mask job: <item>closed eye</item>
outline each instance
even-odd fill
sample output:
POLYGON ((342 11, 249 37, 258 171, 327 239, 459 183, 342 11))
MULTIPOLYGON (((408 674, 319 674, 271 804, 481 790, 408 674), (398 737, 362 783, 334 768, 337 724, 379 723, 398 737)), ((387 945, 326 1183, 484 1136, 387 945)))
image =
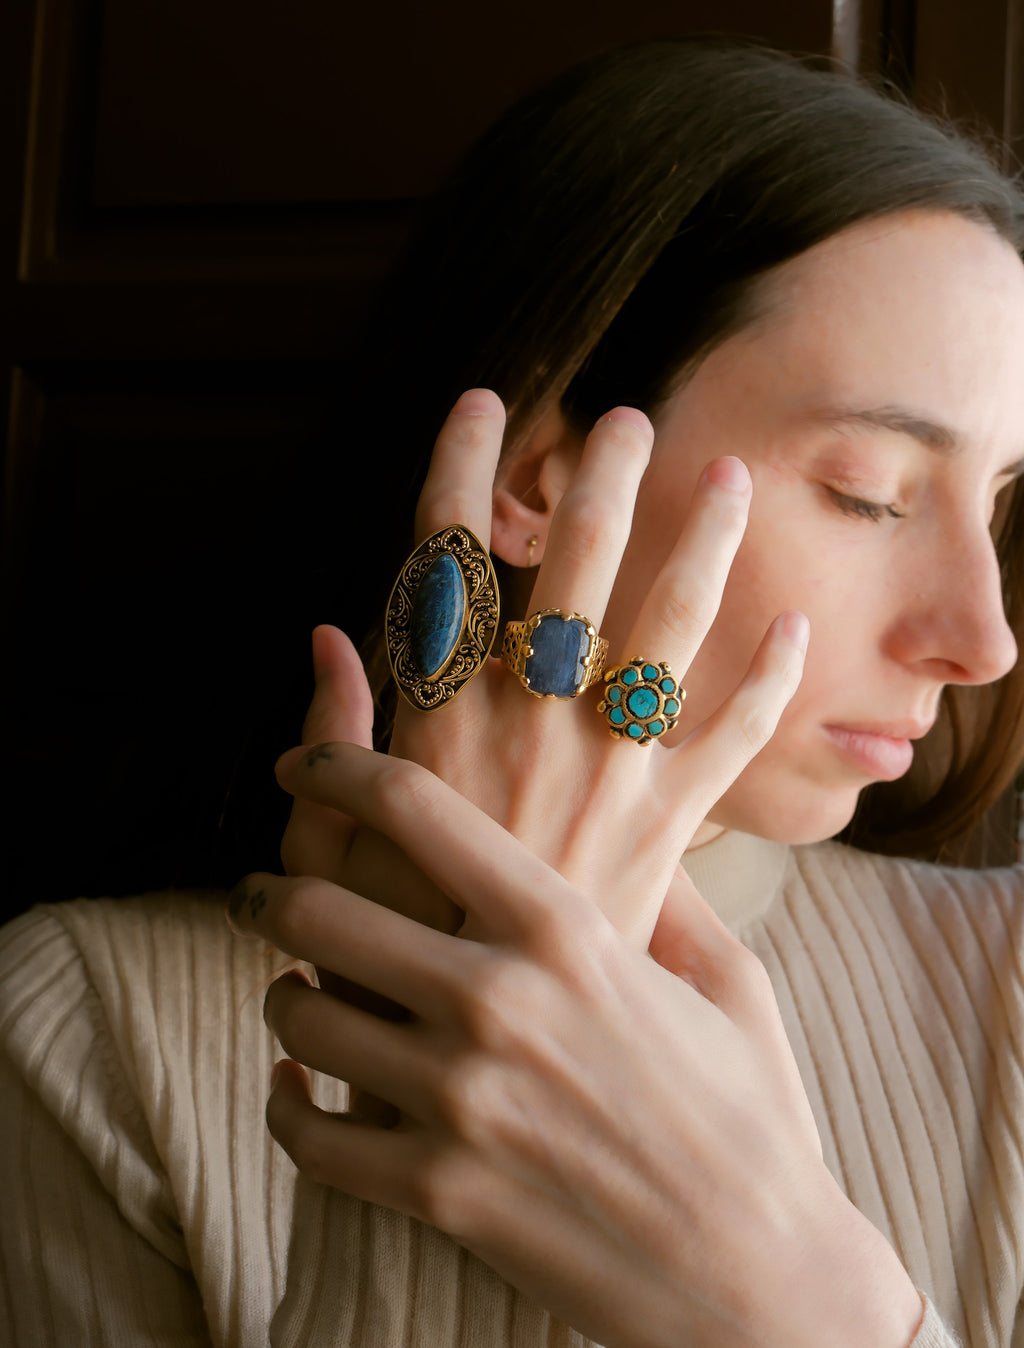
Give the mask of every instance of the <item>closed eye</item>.
POLYGON ((874 502, 842 493, 831 487, 826 487, 830 498, 843 513, 852 517, 865 519, 877 523, 885 517, 899 519, 904 517, 892 504, 874 502))

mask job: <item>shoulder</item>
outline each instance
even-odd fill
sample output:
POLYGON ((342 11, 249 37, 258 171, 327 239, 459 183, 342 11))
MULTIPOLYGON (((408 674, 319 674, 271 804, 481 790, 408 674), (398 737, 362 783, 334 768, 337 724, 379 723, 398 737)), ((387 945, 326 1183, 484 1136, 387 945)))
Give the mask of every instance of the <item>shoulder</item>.
POLYGON ((264 989, 279 970, 295 963, 258 940, 235 936, 226 926, 223 895, 173 892, 117 900, 84 900, 36 907, 0 929, 0 1052, 45 1107, 67 1122, 88 1103, 93 1110, 119 1109, 130 1115, 158 1099, 190 1100, 198 1083, 214 1075, 214 1065, 267 1052, 268 1035, 261 1015, 264 989))
POLYGON ((945 989, 948 999, 955 988, 977 1007, 988 1000, 993 984, 1018 1007, 1024 1002, 1024 866, 982 870, 935 865, 910 859, 878 856, 832 842, 794 849, 786 891, 793 912, 802 912, 809 928, 817 928, 819 939, 837 943, 845 949, 864 951, 878 970, 883 965, 909 989, 916 985, 945 989))
POLYGON ((264 943, 231 933, 224 918, 224 896, 216 893, 167 892, 126 899, 87 899, 36 907, 0 929, 0 1036, 8 1040, 14 1023, 27 1021, 38 1029, 53 1016, 65 1021, 74 1008, 92 1004, 93 1016, 101 1010, 110 1027, 130 1028, 137 1035, 157 1030, 157 1013, 166 1017, 176 1005, 191 1015, 228 1010, 227 1001, 236 1004, 290 962, 264 943))
POLYGON ((793 848, 793 870, 803 884, 822 896, 833 894, 841 901, 856 901, 877 912, 891 911, 898 918, 911 921, 925 920, 932 924, 965 912, 994 928, 1017 928, 1024 917, 1024 865, 987 869, 945 866, 906 858, 882 856, 831 842, 793 848))
POLYGON ((182 1268, 187 1262, 183 1231, 203 1232, 221 1205, 242 1202, 223 1189, 230 1176, 236 1191, 250 1184, 255 1212, 283 1171, 263 1124, 266 1084, 275 1054, 274 1042, 262 1019, 263 994, 280 969, 296 963, 257 940, 235 936, 226 925, 222 894, 164 893, 123 900, 84 900, 35 908, 0 929, 0 1071, 9 1085, 10 1127, 20 1129, 30 1147, 70 1145, 87 1172, 86 1188, 98 1180, 131 1225, 182 1268))
MULTIPOLYGON (((99 1236, 102 1258, 124 1271, 126 1293, 109 1315, 136 1313, 147 1321, 154 1303, 164 1316, 183 1299, 190 1317, 199 1303, 219 1342, 257 1342, 280 1296, 295 1184, 292 1162, 273 1143, 264 1123, 267 1082, 278 1049, 261 1016, 264 992, 276 973, 297 963, 252 937, 237 936, 226 926, 223 895, 179 892, 122 900, 84 900, 33 909, 0 930, 0 1128, 8 1145, 0 1149, 0 1189, 46 1233, 45 1242, 61 1252, 61 1279, 83 1276, 82 1231, 99 1236)), ((117 1342, 141 1342, 125 1331, 117 1342)))

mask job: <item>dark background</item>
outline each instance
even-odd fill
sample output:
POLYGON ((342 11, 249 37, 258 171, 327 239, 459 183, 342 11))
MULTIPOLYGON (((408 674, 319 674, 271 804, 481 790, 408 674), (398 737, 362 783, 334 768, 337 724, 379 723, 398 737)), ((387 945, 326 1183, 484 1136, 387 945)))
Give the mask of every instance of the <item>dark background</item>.
MULTIPOLYGON (((254 865, 274 865, 282 803, 270 777, 275 753, 295 741, 308 688, 308 631, 317 621, 339 621, 358 633, 369 618, 359 584, 373 557, 353 565, 361 521, 373 518, 358 471, 374 448, 335 434, 320 452, 339 457, 347 489, 324 501, 308 449, 331 405, 362 317, 408 229, 415 205, 482 128, 517 95, 581 56, 635 38, 710 29, 758 36, 788 47, 828 53, 870 74, 883 73, 923 105, 962 117, 1019 150, 1024 139, 1024 0, 667 1, 637 5, 628 21, 621 0, 353 4, 322 0, 5 0, 0 15, 0 427, 6 429, 3 511, 3 718, 6 792, 1 918, 39 900, 227 880, 254 865), (295 581, 312 534, 337 554, 337 577, 306 586, 295 581)), ((403 465, 384 464, 384 489, 401 485, 403 465)))

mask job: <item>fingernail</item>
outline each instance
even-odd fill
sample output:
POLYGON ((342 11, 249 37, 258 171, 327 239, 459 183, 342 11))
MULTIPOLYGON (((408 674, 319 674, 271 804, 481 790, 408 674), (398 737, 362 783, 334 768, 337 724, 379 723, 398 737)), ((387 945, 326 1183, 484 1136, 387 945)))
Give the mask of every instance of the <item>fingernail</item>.
POLYGON ((733 456, 727 456, 713 461, 706 467, 702 476, 703 480, 727 490, 741 494, 748 494, 752 486, 748 470, 741 460, 733 456))
POLYGON ((809 642, 810 626, 807 617, 802 613, 794 611, 783 614, 780 619, 781 630, 786 638, 800 651, 806 651, 809 642))
POLYGON ((651 432, 651 425, 648 417, 638 409, 626 406, 619 406, 608 412, 601 420, 606 421, 620 421, 628 423, 641 430, 647 432, 651 432))
POLYGON ((465 415, 478 415, 493 414, 498 410, 496 404, 497 395, 493 391, 485 389, 471 389, 464 392, 459 398, 452 409, 454 413, 465 415))

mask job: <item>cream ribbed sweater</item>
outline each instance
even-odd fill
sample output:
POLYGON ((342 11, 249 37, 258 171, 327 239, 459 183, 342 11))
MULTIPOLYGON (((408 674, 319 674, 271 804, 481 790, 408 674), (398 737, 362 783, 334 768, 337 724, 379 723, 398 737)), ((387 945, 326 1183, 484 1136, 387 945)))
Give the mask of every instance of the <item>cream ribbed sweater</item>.
MULTIPOLYGON (((0 1343, 17 1348, 199 1345, 385 1348, 580 1348, 584 1341, 529 1303, 443 1236, 406 1219, 302 1182, 265 1133, 262 1116, 274 1046, 260 1018, 263 989, 287 961, 258 942, 228 933, 220 901, 181 894, 115 901, 86 901, 34 910, 0 932, 0 1343)), ((1017 1317, 1024 1276, 1024 872, 947 871, 864 856, 831 844, 795 850, 733 834, 687 858, 698 887, 767 965, 820 1128, 827 1161, 853 1199, 895 1244, 916 1282, 971 1348, 1024 1345, 1024 1315, 1017 1317)), ((932 1311, 913 1348, 951 1344, 932 1311)), ((320 1103, 340 1107, 339 1087, 320 1082, 320 1103)))

